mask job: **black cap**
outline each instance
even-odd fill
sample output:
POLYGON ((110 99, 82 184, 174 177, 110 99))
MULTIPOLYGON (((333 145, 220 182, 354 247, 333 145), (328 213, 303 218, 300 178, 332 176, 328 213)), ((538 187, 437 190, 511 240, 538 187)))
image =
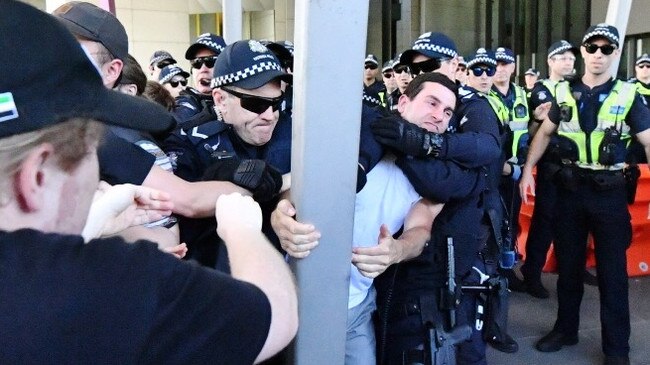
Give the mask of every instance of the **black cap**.
POLYGON ((124 27, 113 14, 94 5, 86 2, 73 1, 62 5, 53 12, 62 22, 74 35, 83 37, 100 43, 116 58, 122 60, 126 60, 128 53, 128 37, 124 27))
POLYGON ((497 61, 494 55, 494 52, 487 50, 484 48, 479 48, 474 55, 473 54, 467 62, 467 68, 471 68, 476 65, 480 64, 484 64, 484 65, 496 67, 497 65, 497 61))
POLYGON ((650 57, 646 52, 636 59, 638 60, 635 61, 635 65, 638 65, 642 63, 650 63, 650 57))
POLYGON ((550 46, 548 50, 548 54, 547 58, 550 58, 556 55, 565 53, 566 51, 570 51, 574 53, 575 56, 577 56, 578 52, 577 50, 572 44, 565 40, 561 40, 554 43, 550 46))
POLYGON ((164 108, 149 101, 105 88, 97 69, 74 37, 53 17, 27 4, 13 0, 1 0, 0 5, 0 14, 11 14, 11 16, 0 16, 0 49, 12 51, 0 53, 0 62, 4 73, 0 80, 0 138, 33 131, 48 127, 74 117, 91 118, 107 124, 154 132, 167 131, 175 120, 164 108), (24 64, 26 59, 31 60, 29 65, 24 64))
POLYGON ((179 75, 185 78, 187 78, 191 75, 176 64, 172 64, 164 67, 161 71, 159 75, 159 83, 162 84, 171 81, 174 76, 179 75))
POLYGON ((619 46, 619 34, 617 28, 611 25, 604 23, 600 23, 587 29, 583 37, 582 42, 583 44, 593 38, 598 37, 604 38, 614 45, 619 46))
POLYGON ((176 64, 177 62, 172 56, 170 53, 164 50, 159 50, 154 52, 150 59, 150 65, 153 65, 166 60, 170 61, 171 64, 176 64))
POLYGON ((510 49, 503 47, 498 47, 495 52, 494 55, 495 59, 498 61, 504 62, 508 64, 517 62, 516 61, 514 51, 510 49))
POLYGON ((265 46, 256 40, 242 40, 228 45, 217 59, 215 65, 213 73, 212 87, 220 87, 230 85, 236 86, 245 89, 255 89, 260 87, 275 79, 280 79, 287 82, 291 82, 292 78, 290 74, 285 73, 277 57, 265 46))
POLYGON ((523 74, 528 75, 539 76, 540 74, 538 70, 534 68, 530 68, 523 74))
POLYGON ((365 59, 364 62, 364 64, 373 64, 376 66, 380 65, 376 56, 372 54, 368 54, 365 59))
POLYGON ((191 60, 195 58, 197 53, 201 49, 207 49, 212 51, 218 56, 222 52, 226 46, 226 44, 223 38, 215 34, 211 33, 205 33, 200 35, 190 47, 186 50, 185 57, 187 60, 191 60))
POLYGON ((426 32, 418 37, 414 42, 411 49, 403 52, 400 61, 403 64, 410 65, 414 57, 419 54, 435 59, 452 58, 456 57, 458 54, 456 46, 453 40, 445 34, 436 32, 426 32))

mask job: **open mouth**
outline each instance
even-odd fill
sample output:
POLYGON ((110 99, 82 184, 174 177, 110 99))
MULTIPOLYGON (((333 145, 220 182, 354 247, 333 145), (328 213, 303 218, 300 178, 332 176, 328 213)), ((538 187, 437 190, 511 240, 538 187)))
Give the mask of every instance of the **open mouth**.
POLYGON ((199 81, 200 85, 207 87, 209 87, 211 84, 211 79, 207 78, 201 78, 199 81))

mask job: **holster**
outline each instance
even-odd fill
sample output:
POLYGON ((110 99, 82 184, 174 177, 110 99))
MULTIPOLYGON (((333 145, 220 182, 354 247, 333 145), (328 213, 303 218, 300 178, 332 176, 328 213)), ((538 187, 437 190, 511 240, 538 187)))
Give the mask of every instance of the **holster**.
POLYGON ((574 192, 578 190, 578 186, 580 181, 580 178, 578 174, 577 168, 573 166, 562 166, 560 170, 556 174, 556 182, 562 187, 570 191, 574 192))
POLYGON ((626 185, 626 181, 622 171, 619 171, 611 173, 591 173, 589 177, 595 190, 600 191, 604 191, 622 187, 626 185))
POLYGON ((483 338, 487 341, 491 341, 504 342, 507 332, 508 304, 507 279, 503 277, 493 277, 487 280, 493 289, 488 292, 486 302, 486 312, 483 330, 483 338))

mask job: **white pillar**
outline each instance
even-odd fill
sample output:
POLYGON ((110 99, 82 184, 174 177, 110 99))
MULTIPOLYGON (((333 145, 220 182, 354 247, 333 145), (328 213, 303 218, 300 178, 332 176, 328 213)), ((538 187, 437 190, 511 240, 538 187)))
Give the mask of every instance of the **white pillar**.
POLYGON ((296 0, 295 22, 294 99, 293 107, 292 178, 291 197, 296 206, 299 219, 314 224, 321 232, 320 244, 307 258, 291 262, 298 280, 300 327, 295 341, 293 364, 326 365, 344 363, 352 234, 361 112, 363 63, 365 52, 369 1, 345 0, 296 0))
MULTIPOLYGON (((619 46, 623 48, 629 16, 632 4, 632 0, 610 0, 608 6, 606 18, 605 22, 616 27, 619 33, 619 46)), ((620 56, 611 64, 610 73, 615 77, 618 71, 620 60, 620 56)))
POLYGON ((223 35, 226 45, 242 39, 242 14, 243 10, 242 5, 242 0, 223 0, 223 35))

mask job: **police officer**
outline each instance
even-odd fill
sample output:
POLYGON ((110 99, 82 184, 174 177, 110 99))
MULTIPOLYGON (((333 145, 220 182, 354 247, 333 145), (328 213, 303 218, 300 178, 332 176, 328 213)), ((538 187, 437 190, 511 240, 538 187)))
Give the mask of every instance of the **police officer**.
MULTIPOLYGON (((528 106, 525 89, 510 81, 516 67, 514 53, 510 48, 498 47, 495 53, 497 65, 491 96, 495 97, 505 110, 504 114, 500 116, 501 121, 506 129, 505 141, 503 141, 503 145, 506 161, 503 168, 503 176, 499 189, 503 199, 510 224, 510 232, 513 238, 518 235, 518 220, 521 202, 518 192, 517 183, 521 174, 521 165, 523 165, 524 153, 522 144, 526 142, 529 117, 528 106)), ((518 280, 514 275, 508 275, 509 279, 518 280)))
POLYGON ((176 105, 174 109, 174 113, 181 124, 182 124, 206 108, 212 109, 214 105, 211 93, 212 89, 210 84, 212 79, 213 70, 217 57, 223 50, 226 46, 225 42, 222 37, 211 33, 205 33, 200 35, 190 47, 186 50, 185 57, 190 62, 194 88, 189 86, 182 91, 176 101, 176 105))
POLYGON ((382 80, 384 84, 385 91, 379 95, 382 103, 382 107, 386 108, 388 99, 388 97, 397 87, 395 76, 393 69, 393 60, 389 60, 384 63, 382 70, 382 80))
MULTIPOLYGON (((279 110, 284 98, 280 85, 280 81, 291 82, 292 77, 283 71, 282 66, 272 52, 257 40, 237 41, 226 47, 215 63, 212 95, 219 118, 210 119, 211 114, 203 112, 195 117, 200 123, 185 130, 179 129, 165 141, 164 148, 171 158, 177 175, 189 181, 196 181, 204 179, 230 181, 251 191, 255 199, 262 202, 271 200, 279 191, 282 181, 279 175, 290 172, 291 119, 279 110)), ((199 236, 205 234, 213 234, 214 230, 199 221, 181 219, 181 239, 189 245, 191 255, 204 264, 212 266, 217 262, 213 246, 204 247, 198 242, 203 242, 199 236)), ((194 124, 194 118, 186 123, 194 124)))
POLYGON ((443 33, 431 32, 425 32, 415 40, 410 50, 403 52, 400 57, 400 63, 404 64, 410 67, 413 75, 417 75, 423 72, 431 72, 436 71, 445 75, 452 81, 456 81, 455 75, 458 68, 458 54, 456 46, 452 39, 443 33))
POLYGON ((412 79, 411 69, 400 61, 401 53, 393 61, 392 69, 393 71, 393 76, 395 79, 396 88, 393 92, 389 94, 387 101, 387 110, 393 113, 397 113, 398 103, 399 99, 412 79))
POLYGON ((382 92, 385 92, 385 88, 382 82, 379 82, 376 77, 379 70, 379 63, 376 56, 372 54, 368 54, 364 61, 364 91, 367 94, 378 95, 382 92))
POLYGON ((635 66, 635 78, 630 81, 634 82, 637 85, 639 93, 642 95, 645 100, 647 105, 650 105, 650 57, 646 52, 636 59, 635 66))
POLYGON ((585 66, 585 75, 570 86, 571 93, 564 96, 578 110, 566 121, 552 120, 547 116, 534 137, 524 169, 520 186, 522 196, 534 188, 532 169, 542 156, 553 133, 557 130, 562 141, 563 165, 559 173, 558 197, 555 212, 557 224, 555 251, 558 263, 558 310, 556 322, 551 332, 536 343, 536 348, 543 352, 553 352, 578 342, 579 314, 583 291, 583 275, 586 256, 586 240, 589 232, 594 237, 599 289, 602 332, 602 348, 605 355, 605 364, 629 364, 629 346, 630 328, 626 250, 631 242, 631 226, 626 197, 626 183, 623 169, 627 142, 633 134, 646 149, 650 151, 650 112, 632 84, 613 79, 609 69, 613 61, 620 55, 618 29, 605 23, 589 27, 582 40, 581 52, 585 66))
MULTIPOLYGON (((447 282, 448 254, 448 238, 453 239, 455 275, 458 283, 478 283, 478 272, 485 273, 489 271, 482 261, 478 263, 479 253, 485 246, 490 230, 486 217, 487 201, 494 200, 487 191, 495 193, 502 167, 499 124, 484 94, 473 87, 463 87, 459 92, 461 103, 453 120, 455 124, 443 135, 435 136, 398 120, 377 122, 373 127, 376 138, 383 144, 408 155, 396 161, 420 195, 446 204, 434 222, 431 241, 419 257, 389 269, 377 283, 379 313, 384 316, 378 337, 384 360, 388 363, 428 363, 430 340, 428 329, 433 325, 442 323, 450 331, 447 310, 455 308, 456 299, 445 295, 441 305, 441 295, 447 282), (432 189, 432 184, 445 174, 446 164, 458 164, 468 169, 487 168, 487 184, 493 188, 477 187, 473 193, 460 197, 449 198, 444 188, 432 189)), ((459 364, 485 364, 485 342, 480 330, 474 330, 469 341, 460 343, 457 358, 459 364)), ((477 69, 476 85, 483 83, 485 93, 492 87, 484 78, 494 74, 496 61, 483 50, 467 64, 477 69)), ((474 327, 477 310, 477 295, 463 294, 454 317, 458 325, 469 324, 474 327)), ((447 189, 453 189, 464 181, 463 176, 447 183, 447 189)))
MULTIPOLYGON (((550 152, 545 154, 538 165, 537 171, 535 204, 525 248, 526 252, 526 259, 521 269, 524 279, 524 285, 521 289, 538 298, 548 298, 549 294, 542 284, 541 279, 541 273, 546 260, 548 250, 553 239, 554 206, 557 194, 555 185, 552 181, 554 173, 559 162, 557 158, 553 158, 550 152)), ((572 75, 578 49, 564 39, 552 44, 548 50, 547 62, 549 71, 549 77, 537 83, 531 92, 530 105, 532 121, 528 130, 532 137, 542 123, 534 118, 533 111, 542 104, 546 103, 560 95, 565 118, 572 118, 572 113, 577 113, 577 108, 569 106, 563 95, 570 93, 569 84, 565 77, 572 75)))
POLYGON ((528 98, 530 98, 530 93, 534 87, 536 82, 538 81, 540 74, 538 70, 534 68, 530 68, 524 73, 525 87, 526 93, 528 98))

